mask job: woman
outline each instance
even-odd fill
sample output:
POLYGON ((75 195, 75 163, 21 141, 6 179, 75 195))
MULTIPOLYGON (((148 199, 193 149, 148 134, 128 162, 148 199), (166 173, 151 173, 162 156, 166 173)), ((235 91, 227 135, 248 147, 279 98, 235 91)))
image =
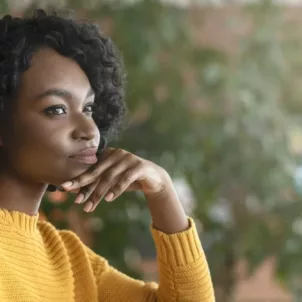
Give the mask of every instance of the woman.
POLYGON ((214 296, 208 266, 192 219, 186 216, 167 172, 155 164, 121 149, 105 148, 106 137, 120 126, 125 110, 123 99, 123 73, 121 61, 110 40, 102 36, 95 25, 76 21, 39 10, 30 18, 22 19, 5 16, 0 21, 0 83, 0 146, 1 154, 0 189, 0 301, 130 301, 188 301, 213 302, 214 296), (79 190, 75 202, 82 205, 85 212, 93 212, 100 200, 113 201, 126 190, 139 190, 143 192, 153 220, 151 231, 156 245, 160 280, 159 285, 135 280, 113 269, 105 259, 97 255, 80 241, 73 232, 56 230, 50 223, 38 221, 38 211, 42 197, 47 189, 58 187, 68 191, 79 190))

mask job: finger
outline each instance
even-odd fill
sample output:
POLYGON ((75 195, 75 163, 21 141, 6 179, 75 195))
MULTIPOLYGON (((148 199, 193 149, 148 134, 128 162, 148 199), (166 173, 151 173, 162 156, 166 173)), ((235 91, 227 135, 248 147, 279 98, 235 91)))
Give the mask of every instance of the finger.
POLYGON ((98 183, 99 182, 94 182, 88 186, 84 187, 79 190, 79 194, 77 196, 74 201, 74 203, 79 204, 85 203, 84 202, 88 199, 91 194, 95 189, 98 183))
POLYGON ((94 205, 93 202, 89 201, 85 204, 85 205, 83 209, 84 211, 88 213, 93 211, 92 210, 92 209, 94 205))
POLYGON ((112 148, 108 148, 105 153, 105 150, 99 158, 97 164, 91 167, 81 175, 73 180, 71 181, 66 182, 60 186, 64 187, 67 191, 79 190, 82 186, 82 188, 97 181, 97 170, 101 163, 107 159, 112 153, 116 150, 112 148))
POLYGON ((138 164, 125 171, 121 176, 119 180, 108 192, 105 197, 105 200, 109 202, 109 201, 113 201, 115 199, 128 189, 131 185, 132 184, 142 176, 143 168, 142 170, 142 165, 143 164, 139 163, 138 164))
POLYGON ((114 166, 109 168, 108 170, 103 173, 100 179, 96 188, 93 192, 89 198, 89 201, 93 202, 94 206, 91 210, 93 211, 106 194, 108 190, 112 187, 116 185, 116 184, 119 180, 121 175, 127 170, 131 167, 135 165, 136 161, 135 162, 132 156, 132 159, 129 155, 129 159, 125 158, 119 162, 114 166))
POLYGON ((141 184, 135 181, 136 182, 134 182, 124 191, 126 192, 130 192, 142 190, 142 188, 141 184))
MULTIPOLYGON (((58 191, 62 192, 66 192, 66 191, 63 187, 59 186, 58 189, 58 191)), ((77 193, 81 190, 77 189, 74 189, 76 190, 71 190, 68 192, 73 193, 77 193)))
POLYGON ((105 194, 106 196, 106 194, 110 188, 107 188, 102 195, 102 197, 98 199, 95 197, 90 198, 86 203, 84 209, 85 211, 86 204, 91 204, 91 206, 87 206, 89 212, 93 212, 102 200, 104 196, 105 194))
POLYGON ((83 173, 83 174, 71 181, 66 182, 61 185, 65 190, 69 191, 82 187, 86 186, 96 181, 99 177, 101 173, 102 173, 126 155, 129 153, 121 149, 113 149, 111 148, 106 154, 101 157, 97 164, 87 171, 83 173))

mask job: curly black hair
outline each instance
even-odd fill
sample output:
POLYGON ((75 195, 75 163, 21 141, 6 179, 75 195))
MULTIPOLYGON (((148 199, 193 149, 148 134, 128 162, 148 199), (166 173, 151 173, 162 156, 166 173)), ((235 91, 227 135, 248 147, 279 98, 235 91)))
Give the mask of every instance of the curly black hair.
POLYGON ((36 9, 31 17, 17 18, 7 15, 0 19, 0 130, 5 129, 9 109, 11 109, 18 89, 21 74, 30 67, 32 56, 37 50, 47 47, 55 50, 62 55, 76 61, 86 74, 95 93, 95 102, 96 106, 93 118, 103 137, 107 137, 118 133, 123 124, 126 108, 124 101, 124 71, 122 58, 111 40, 102 34, 98 25, 90 22, 77 20, 71 15, 64 17, 57 11, 47 12, 41 9, 36 9))

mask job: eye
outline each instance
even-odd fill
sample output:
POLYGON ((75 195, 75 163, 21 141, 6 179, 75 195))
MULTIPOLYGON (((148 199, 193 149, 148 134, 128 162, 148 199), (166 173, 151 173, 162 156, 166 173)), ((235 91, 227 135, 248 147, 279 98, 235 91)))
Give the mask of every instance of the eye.
POLYGON ((84 112, 92 113, 94 112, 96 108, 96 104, 94 103, 90 103, 86 105, 84 109, 84 112))
POLYGON ((49 107, 44 110, 44 112, 48 115, 59 115, 66 114, 66 107, 62 105, 55 105, 50 107, 49 107))

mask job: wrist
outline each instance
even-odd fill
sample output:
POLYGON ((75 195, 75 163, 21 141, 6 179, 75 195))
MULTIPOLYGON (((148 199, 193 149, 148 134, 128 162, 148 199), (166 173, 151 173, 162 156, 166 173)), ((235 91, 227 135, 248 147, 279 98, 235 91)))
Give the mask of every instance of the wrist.
POLYGON ((165 169, 164 169, 160 167, 160 172, 159 172, 161 180, 161 181, 152 191, 144 192, 145 196, 156 198, 155 197, 161 198, 175 192, 175 190, 173 182, 170 176, 165 169))
POLYGON ((186 215, 184 210, 178 197, 175 189, 171 180, 171 184, 166 185, 161 191, 145 194, 147 200, 147 204, 151 214, 154 228, 159 230, 164 233, 169 234, 178 233, 184 231, 189 228, 189 223, 186 215))

